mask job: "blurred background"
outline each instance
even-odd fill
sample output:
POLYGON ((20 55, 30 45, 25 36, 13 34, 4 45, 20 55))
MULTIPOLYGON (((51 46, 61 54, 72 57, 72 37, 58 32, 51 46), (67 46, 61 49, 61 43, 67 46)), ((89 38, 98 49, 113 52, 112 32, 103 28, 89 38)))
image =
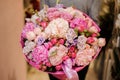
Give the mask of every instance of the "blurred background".
MULTIPOLYGON (((22 56, 22 51, 20 43, 19 44, 20 38, 20 34, 25 22, 25 18, 30 18, 31 16, 34 12, 34 10, 40 10, 40 0, 1 0, 0 3, 0 80, 49 80, 49 77, 47 73, 39 71, 33 68, 27 63, 26 63, 23 54, 22 56)), ((87 73, 86 80, 120 80, 120 0, 100 0, 102 1, 102 5, 100 10, 99 13, 98 19, 100 24, 99 25, 102 30, 101 32, 101 36, 106 38, 107 42, 106 46, 103 49, 99 55, 97 59, 90 64, 89 69, 87 73)))

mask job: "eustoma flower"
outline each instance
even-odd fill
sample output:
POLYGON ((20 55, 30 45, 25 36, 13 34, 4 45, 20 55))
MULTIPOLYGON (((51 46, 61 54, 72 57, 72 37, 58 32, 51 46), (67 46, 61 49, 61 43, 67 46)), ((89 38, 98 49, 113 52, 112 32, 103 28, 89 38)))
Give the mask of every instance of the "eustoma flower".
POLYGON ((66 54, 67 56, 66 52, 67 54, 68 50, 65 46, 61 45, 60 46, 56 47, 58 46, 53 47, 50 49, 48 55, 49 53, 49 59, 51 63, 51 64, 55 66, 60 64, 60 62, 61 64, 63 60, 62 59, 66 54))

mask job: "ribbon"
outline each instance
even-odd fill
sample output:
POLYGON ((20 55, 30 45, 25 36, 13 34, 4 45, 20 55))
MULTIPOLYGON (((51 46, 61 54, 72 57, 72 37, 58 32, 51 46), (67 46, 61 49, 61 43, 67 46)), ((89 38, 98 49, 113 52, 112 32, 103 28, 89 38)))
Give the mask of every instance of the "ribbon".
POLYGON ((71 59, 67 59, 66 62, 65 60, 63 65, 62 63, 62 68, 65 74, 66 74, 67 80, 79 80, 79 79, 78 75, 76 71, 72 69, 72 60, 71 59))

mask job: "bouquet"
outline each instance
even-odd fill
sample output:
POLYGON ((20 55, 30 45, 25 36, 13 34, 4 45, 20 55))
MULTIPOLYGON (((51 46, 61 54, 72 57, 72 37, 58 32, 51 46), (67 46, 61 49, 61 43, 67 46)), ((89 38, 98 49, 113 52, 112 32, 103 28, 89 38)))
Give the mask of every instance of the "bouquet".
POLYGON ((48 8, 46 5, 41 11, 35 13, 30 19, 26 19, 26 23, 22 31, 21 36, 21 42, 23 50, 23 52, 28 63, 39 70, 41 70, 49 73, 62 80, 66 78, 67 78, 70 80, 78 80, 77 70, 78 71, 79 71, 85 67, 87 65, 94 59, 95 59, 98 54, 100 50, 105 44, 105 39, 99 37, 100 28, 97 25, 91 18, 84 13, 72 7, 63 7, 65 6, 59 4, 58 6, 48 8))

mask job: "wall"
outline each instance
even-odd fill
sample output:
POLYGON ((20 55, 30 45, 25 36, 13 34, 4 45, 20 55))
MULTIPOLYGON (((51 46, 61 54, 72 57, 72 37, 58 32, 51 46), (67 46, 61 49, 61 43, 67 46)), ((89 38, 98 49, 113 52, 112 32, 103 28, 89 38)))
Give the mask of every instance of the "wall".
POLYGON ((23 26, 24 21, 22 20, 24 20, 23 15, 24 14, 23 11, 23 1, 21 0, 0 0, 0 80, 26 80, 26 66, 25 61, 23 57, 21 47, 19 43, 19 41, 21 30, 23 26))

